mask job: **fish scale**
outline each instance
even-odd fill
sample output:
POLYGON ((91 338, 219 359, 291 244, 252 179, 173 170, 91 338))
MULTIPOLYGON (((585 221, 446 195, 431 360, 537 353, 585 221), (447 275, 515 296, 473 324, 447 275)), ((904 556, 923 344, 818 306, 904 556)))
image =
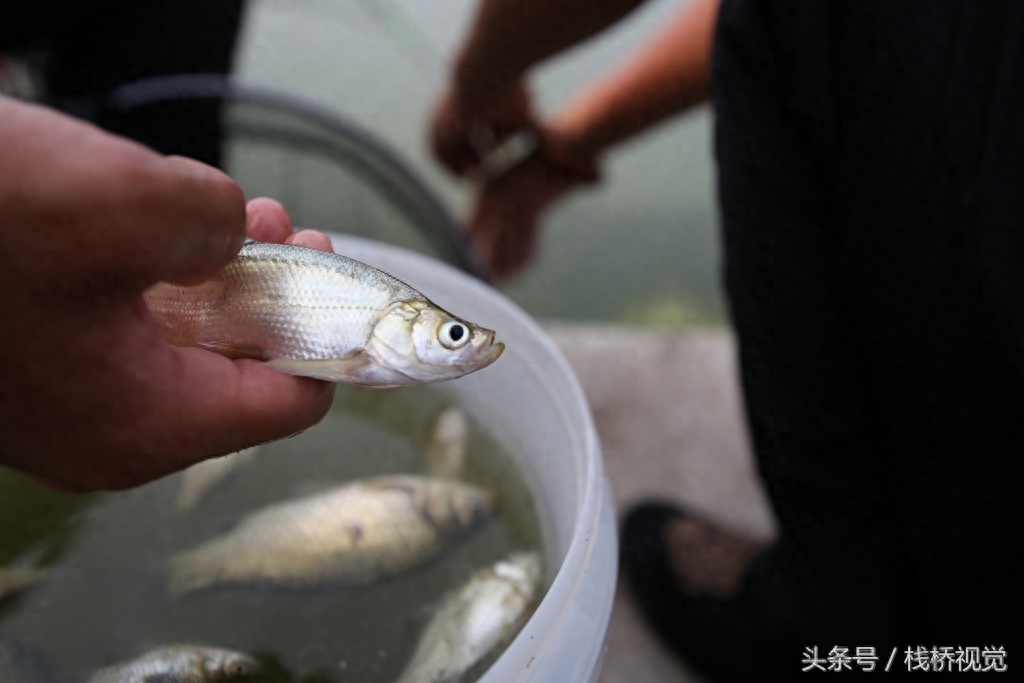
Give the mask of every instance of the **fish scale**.
POLYGON ((372 276, 361 279, 354 262, 342 256, 311 249, 289 251, 290 258, 284 258, 269 249, 280 245, 248 243, 234 260, 213 279, 191 287, 163 284, 147 293, 147 302, 158 320, 169 320, 174 330, 190 330, 193 336, 178 341, 182 346, 229 340, 240 349, 260 349, 270 357, 281 356, 302 359, 346 356, 363 347, 370 332, 369 322, 396 301, 414 300, 420 296, 415 290, 395 279, 372 276))
POLYGON ((160 647, 133 660, 113 665, 97 671, 88 679, 87 683, 225 683, 248 678, 259 669, 257 662, 244 654, 223 649, 187 644, 160 647))
POLYGON ((177 595, 219 586, 262 587, 285 589, 356 588, 395 576, 437 556, 445 547, 472 532, 493 513, 494 496, 470 484, 410 475, 394 475, 353 482, 312 496, 277 503, 245 516, 233 530, 171 560, 171 592, 177 595))
POLYGON ((252 358, 272 362, 272 366, 288 373, 369 386, 389 386, 444 381, 486 367, 500 355, 504 345, 494 342, 494 332, 469 323, 437 307, 414 288, 380 270, 341 255, 315 249, 247 240, 237 256, 212 278, 192 287, 159 282, 143 295, 165 339, 173 345, 202 347, 233 358, 252 358), (452 324, 464 328, 451 337, 452 324))
POLYGON ((455 683, 471 667, 503 640, 509 638, 521 624, 527 608, 537 591, 540 575, 540 557, 535 551, 513 553, 507 558, 477 571, 459 588, 442 598, 435 614, 426 625, 410 661, 398 679, 398 683, 455 683))

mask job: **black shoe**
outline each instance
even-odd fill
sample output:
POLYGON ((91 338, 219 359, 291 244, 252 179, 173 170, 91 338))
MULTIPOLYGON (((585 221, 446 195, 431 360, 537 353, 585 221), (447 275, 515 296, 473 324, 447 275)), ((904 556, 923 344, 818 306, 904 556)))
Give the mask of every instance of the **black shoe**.
POLYGON ((779 623, 760 610, 757 606, 771 603, 778 596, 753 596, 745 570, 760 550, 757 544, 716 528, 711 524, 670 504, 646 503, 631 510, 624 520, 621 538, 621 568, 643 614, 666 646, 683 659, 695 671, 709 680, 724 683, 734 681, 771 680, 774 673, 781 680, 791 680, 801 673, 801 642, 791 624, 779 623))

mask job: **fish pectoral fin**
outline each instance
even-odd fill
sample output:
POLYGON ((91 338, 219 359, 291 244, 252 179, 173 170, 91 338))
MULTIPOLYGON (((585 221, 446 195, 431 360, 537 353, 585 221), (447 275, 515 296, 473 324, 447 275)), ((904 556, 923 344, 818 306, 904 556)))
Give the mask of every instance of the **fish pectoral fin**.
POLYGON ((335 382, 348 382, 357 377, 360 372, 369 366, 372 361, 367 353, 360 351, 346 357, 327 359, 309 360, 282 358, 269 359, 266 364, 280 371, 292 375, 310 377, 335 382))
POLYGON ((247 358, 262 360, 266 360, 267 356, 266 352, 258 346, 250 345, 237 344, 226 342, 203 341, 196 342, 195 346, 214 352, 232 359, 247 358))

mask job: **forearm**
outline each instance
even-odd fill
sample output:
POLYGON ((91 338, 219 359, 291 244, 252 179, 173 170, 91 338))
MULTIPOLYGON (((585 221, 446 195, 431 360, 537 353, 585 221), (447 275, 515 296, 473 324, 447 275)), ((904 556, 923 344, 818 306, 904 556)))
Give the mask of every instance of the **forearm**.
POLYGON ((516 83, 529 68, 546 58, 588 38, 614 23, 639 5, 644 0, 482 0, 470 32, 457 58, 455 66, 455 97, 464 108, 471 108, 485 104, 516 83))
POLYGON ((553 118, 552 128, 557 131, 582 155, 595 158, 608 148, 649 128, 657 123, 706 100, 708 95, 711 45, 720 0, 691 0, 664 30, 623 65, 589 87, 563 107, 553 118))

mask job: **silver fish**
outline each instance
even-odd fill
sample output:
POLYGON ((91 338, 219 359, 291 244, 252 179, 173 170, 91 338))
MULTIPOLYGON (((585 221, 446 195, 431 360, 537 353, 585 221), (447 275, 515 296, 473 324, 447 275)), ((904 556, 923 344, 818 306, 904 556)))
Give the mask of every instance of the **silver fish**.
POLYGON ((187 644, 160 647, 133 660, 120 663, 98 670, 86 683, 218 683, 245 679, 258 671, 258 663, 246 655, 234 651, 187 644))
POLYGON ((237 473, 238 469, 251 462, 259 448, 258 446, 222 457, 205 460, 190 467, 181 474, 181 484, 176 502, 177 511, 185 511, 191 509, 218 487, 224 484, 237 473))
POLYGON ((354 482, 315 495, 274 504, 243 518, 235 529, 171 560, 171 593, 177 595, 217 586, 264 586, 289 589, 350 588, 364 586, 396 575, 437 556, 447 543, 474 529, 493 509, 492 495, 476 487, 462 482, 412 476, 387 476, 354 482))
POLYGON ((246 240, 238 255, 215 277, 194 287, 159 283, 143 295, 166 340, 174 345, 203 347, 233 358, 257 358, 286 373, 351 384, 380 387, 441 382, 488 367, 503 352, 504 344, 494 341, 495 332, 449 314, 407 284, 373 267, 337 254, 308 248, 246 240))
POLYGON ((455 405, 448 407, 437 417, 431 443, 427 451, 427 473, 432 476, 451 478, 458 478, 463 471, 469 435, 469 421, 464 411, 455 405))
POLYGON ((398 683, 455 683, 474 664, 512 633, 521 622, 536 593, 540 575, 540 560, 537 552, 517 552, 503 560, 475 572, 463 586, 447 596, 424 630, 410 661, 398 679, 398 683))

